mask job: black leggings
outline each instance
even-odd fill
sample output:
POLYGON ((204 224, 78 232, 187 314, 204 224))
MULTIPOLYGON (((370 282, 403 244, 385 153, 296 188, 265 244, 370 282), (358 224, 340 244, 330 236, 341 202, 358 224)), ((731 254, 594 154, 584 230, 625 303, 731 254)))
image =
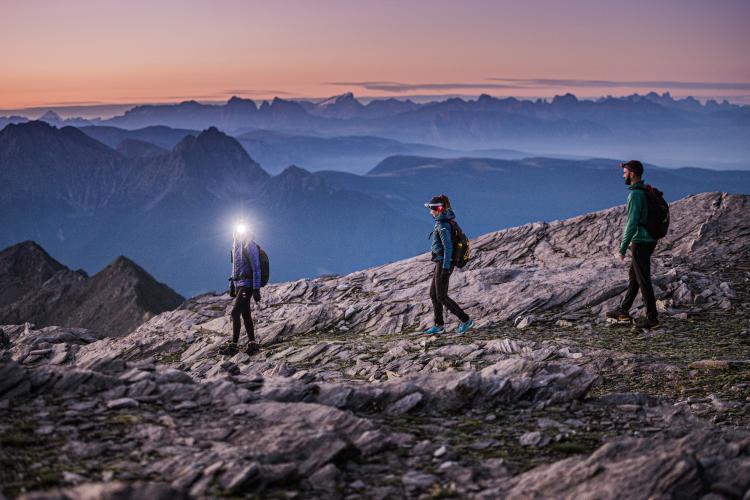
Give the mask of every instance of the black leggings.
POLYGON ((434 312, 434 320, 436 325, 440 326, 444 325, 443 310, 443 306, 459 318, 462 323, 467 322, 469 317, 448 295, 449 281, 453 266, 447 270, 442 268, 442 261, 436 263, 433 275, 430 291, 430 297, 432 301, 434 312))
POLYGON ((652 320, 656 320, 658 316, 655 297, 652 285, 650 260, 656 246, 656 242, 652 243, 635 243, 631 244, 632 260, 629 275, 629 284, 627 292, 621 304, 621 308, 625 311, 629 311, 633 304, 639 289, 647 311, 647 317, 652 320))
POLYGON ((249 342, 254 342, 254 327, 250 310, 250 302, 252 298, 253 289, 249 287, 238 287, 236 299, 231 314, 233 322, 233 342, 236 344, 239 340, 241 325, 241 319, 244 321, 249 342))

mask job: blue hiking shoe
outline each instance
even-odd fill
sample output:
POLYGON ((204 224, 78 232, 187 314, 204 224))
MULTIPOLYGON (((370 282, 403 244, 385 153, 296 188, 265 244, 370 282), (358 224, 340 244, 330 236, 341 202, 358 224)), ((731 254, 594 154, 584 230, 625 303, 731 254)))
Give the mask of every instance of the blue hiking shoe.
POLYGON ((445 332, 445 330, 444 326, 443 326, 436 325, 424 331, 425 336, 426 335, 430 335, 441 334, 445 332))
POLYGON ((463 334, 467 332, 474 324, 473 320, 469 319, 467 322, 463 323, 460 324, 457 330, 458 335, 459 334, 463 334))

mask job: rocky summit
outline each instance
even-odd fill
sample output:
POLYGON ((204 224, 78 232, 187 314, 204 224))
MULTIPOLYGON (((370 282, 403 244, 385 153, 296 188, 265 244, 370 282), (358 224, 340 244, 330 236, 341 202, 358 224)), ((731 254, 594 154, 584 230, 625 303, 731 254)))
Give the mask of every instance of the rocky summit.
POLYGON ((654 330, 638 330, 604 321, 603 311, 616 304, 626 287, 627 265, 614 258, 625 217, 623 206, 550 224, 541 222, 489 234, 472 241, 472 261, 452 277, 452 295, 478 323, 465 335, 450 333, 428 338, 419 332, 431 323, 428 283, 432 264, 426 255, 346 275, 268 285, 253 312, 262 350, 256 354, 219 354, 230 336, 229 295, 201 295, 184 302, 178 309, 157 315, 122 337, 102 337, 86 329, 25 324, 0 326, 0 450, 2 495, 29 499, 273 497, 304 498, 750 498, 750 196, 706 193, 673 202, 670 234, 659 243, 652 265, 662 325, 654 330))

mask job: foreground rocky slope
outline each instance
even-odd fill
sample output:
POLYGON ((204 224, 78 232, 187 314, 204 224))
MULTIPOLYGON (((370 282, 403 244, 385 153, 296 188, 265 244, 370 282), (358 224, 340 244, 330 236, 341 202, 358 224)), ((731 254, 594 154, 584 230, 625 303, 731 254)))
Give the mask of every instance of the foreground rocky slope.
POLYGON ((27 498, 78 498, 82 497, 161 498, 284 494, 311 497, 383 498, 450 496, 485 498, 598 498, 637 497, 742 498, 750 488, 750 343, 748 336, 750 305, 750 222, 745 215, 750 197, 706 193, 674 204, 675 228, 657 256, 656 273, 665 326, 643 333, 604 323, 599 313, 623 291, 626 271, 610 258, 622 221, 620 208, 552 224, 535 224, 484 236, 475 242, 477 256, 469 268, 455 275, 456 295, 481 322, 469 335, 426 338, 413 330, 428 320, 425 277, 430 267, 424 256, 347 276, 275 285, 266 289, 259 316, 263 350, 252 358, 241 353, 229 358, 217 354, 228 335, 229 297, 207 295, 188 300, 180 309, 158 315, 124 338, 98 340, 91 332, 53 327, 37 331, 32 325, 5 326, 7 351, 0 362, 0 450, 3 492, 11 497, 35 489, 27 498))
POLYGON ((100 336, 116 336, 126 334, 145 321, 164 311, 175 308, 185 299, 165 285, 158 282, 139 266, 125 257, 119 257, 101 271, 90 277, 82 270, 72 271, 54 259, 36 243, 27 241, 12 246, 0 252, 0 324, 31 322, 39 326, 56 325, 71 327, 83 327, 98 331, 100 336))

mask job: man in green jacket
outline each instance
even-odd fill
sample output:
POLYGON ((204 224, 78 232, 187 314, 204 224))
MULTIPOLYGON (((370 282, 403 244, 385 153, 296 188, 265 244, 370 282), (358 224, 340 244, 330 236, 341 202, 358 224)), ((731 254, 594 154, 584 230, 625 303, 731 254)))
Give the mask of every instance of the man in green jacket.
POLYGON ((629 187, 629 193, 627 203, 627 219, 621 244, 616 255, 620 260, 624 260, 628 247, 631 248, 632 259, 629 274, 629 285, 626 293, 619 307, 614 310, 607 312, 606 317, 618 320, 631 320, 629 312, 639 291, 646 307, 646 317, 638 318, 635 322, 636 326, 643 328, 654 328, 659 326, 658 316, 651 278, 651 264, 650 260, 656 246, 656 240, 650 235, 645 226, 648 216, 647 196, 642 178, 644 170, 642 163, 636 160, 632 160, 621 165, 625 182, 629 187))

